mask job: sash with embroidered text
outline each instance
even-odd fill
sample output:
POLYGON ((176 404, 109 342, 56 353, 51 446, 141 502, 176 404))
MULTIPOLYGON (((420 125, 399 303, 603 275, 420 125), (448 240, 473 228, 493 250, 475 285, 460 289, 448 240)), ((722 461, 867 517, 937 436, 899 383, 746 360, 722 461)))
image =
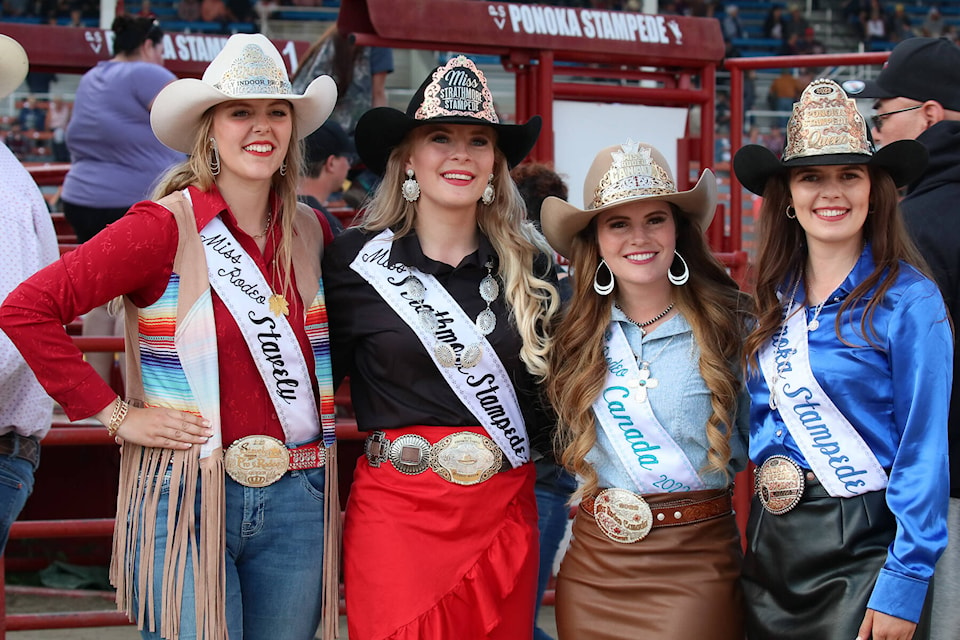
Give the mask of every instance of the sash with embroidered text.
POLYGON ((490 437, 502 450, 514 468, 530 460, 530 453, 526 429, 513 384, 496 352, 459 305, 434 277, 402 264, 389 264, 393 233, 388 229, 366 243, 351 264, 351 268, 365 279, 416 334, 449 386, 485 429, 490 437), (437 343, 443 341, 456 353, 463 353, 465 343, 479 349, 479 361, 464 366, 458 358, 456 366, 445 366, 438 357, 437 343), (432 330, 428 323, 442 323, 442 331, 432 330))

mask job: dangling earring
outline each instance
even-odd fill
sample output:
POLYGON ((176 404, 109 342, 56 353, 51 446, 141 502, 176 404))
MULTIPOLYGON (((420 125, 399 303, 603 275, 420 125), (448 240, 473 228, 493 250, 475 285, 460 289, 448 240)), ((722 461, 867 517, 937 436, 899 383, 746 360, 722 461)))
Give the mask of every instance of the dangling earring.
POLYGON ((599 295, 604 296, 609 295, 613 291, 615 283, 614 275, 603 258, 601 261, 596 270, 593 285, 595 292, 599 295), (599 274, 601 267, 605 267, 609 275, 609 282, 605 285, 601 285, 598 281, 597 277, 599 274))
POLYGON ((209 164, 209 167, 213 176, 219 175, 221 168, 220 158, 218 148, 216 141, 212 136, 209 140, 211 146, 212 154, 209 164))
POLYGON ((679 276, 672 274, 672 263, 668 273, 668 278, 671 283, 677 286, 683 286, 689 279, 690 272, 687 264, 680 254, 675 250, 675 257, 679 259, 683 266, 683 271, 679 276))
POLYGON ((484 205, 488 205, 492 204, 495 198, 495 190, 492 183, 495 175, 491 173, 489 176, 488 183, 483 191, 481 199, 484 205))
POLYGON ((281 165, 279 169, 279 173, 282 177, 286 175, 287 168, 287 164, 285 159, 284 159, 281 164, 281 165))
POLYGON ((790 219, 796 219, 796 212, 795 208, 791 205, 787 205, 785 212, 786 217, 790 219))
POLYGON ((407 179, 402 183, 402 187, 401 189, 403 197, 407 202, 416 202, 420 196, 420 188, 418 183, 414 177, 414 172, 411 168, 406 170, 407 179))

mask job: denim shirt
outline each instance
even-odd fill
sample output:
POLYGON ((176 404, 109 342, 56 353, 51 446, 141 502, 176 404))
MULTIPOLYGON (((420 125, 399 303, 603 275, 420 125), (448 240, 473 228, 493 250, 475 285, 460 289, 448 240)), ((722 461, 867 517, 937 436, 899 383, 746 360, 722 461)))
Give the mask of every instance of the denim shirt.
MULTIPOLYGON (((869 243, 849 275, 827 299, 820 312, 818 329, 808 333, 810 364, 815 379, 873 452, 881 466, 889 471, 886 501, 897 522, 896 535, 869 601, 869 608, 904 619, 918 621, 933 568, 946 545, 946 518, 948 483, 947 454, 947 418, 951 388, 953 340, 944 303, 936 285, 909 265, 901 263, 900 274, 871 318, 877 335, 867 333, 877 345, 868 344, 860 330, 861 305, 844 313, 840 329, 845 345, 837 335, 834 324, 842 302, 875 268, 869 243)), ((752 396, 750 457, 758 466, 773 455, 785 455, 804 468, 810 467, 778 413, 769 407, 769 390, 763 377, 752 368, 747 382, 752 396)), ((806 308, 807 319, 814 317, 815 307, 806 308)))
MULTIPOLYGON (((702 478, 706 489, 722 488, 731 484, 734 474, 744 468, 747 460, 749 397, 745 389, 740 396, 730 441, 731 457, 728 467, 729 477, 717 471, 705 472, 709 446, 706 435, 706 424, 712 413, 710 392, 699 372, 700 351, 695 341, 691 327, 680 312, 644 336, 638 327, 629 321, 620 309, 612 307, 612 320, 619 322, 629 344, 639 358, 648 362, 651 378, 658 379, 658 385, 647 392, 648 400, 657 419, 682 450, 702 478)), ((596 469, 600 488, 616 487, 637 490, 626 472, 609 438, 597 423, 597 441, 585 459, 596 469)))

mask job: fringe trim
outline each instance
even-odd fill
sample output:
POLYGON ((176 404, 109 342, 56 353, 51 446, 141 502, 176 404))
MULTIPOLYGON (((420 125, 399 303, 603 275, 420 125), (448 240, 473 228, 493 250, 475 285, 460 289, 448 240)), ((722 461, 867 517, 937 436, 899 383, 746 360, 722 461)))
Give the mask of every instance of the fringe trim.
POLYGON ((325 511, 324 517, 323 596, 322 623, 323 638, 329 640, 339 637, 340 569, 342 534, 341 510, 339 497, 337 444, 333 443, 326 450, 324 499, 325 511))
POLYGON ((225 607, 224 522, 224 487, 222 450, 218 449, 201 462, 198 446, 186 451, 143 447, 125 442, 122 447, 116 520, 109 579, 117 590, 117 605, 139 629, 156 633, 158 622, 161 636, 170 640, 178 640, 180 632, 180 613, 183 602, 183 586, 186 579, 192 580, 195 587, 197 634, 198 640, 227 640, 225 607), (169 507, 165 524, 167 532, 161 580, 161 610, 158 615, 154 605, 156 530, 163 477, 169 467, 171 471, 169 507), (198 480, 201 486, 201 516, 199 538, 194 533, 197 524, 194 506, 197 494, 198 480), (141 559, 139 575, 135 571, 136 552, 139 546, 141 559), (188 554, 193 563, 192 576, 185 575, 188 554), (136 593, 142 594, 137 603, 136 593))

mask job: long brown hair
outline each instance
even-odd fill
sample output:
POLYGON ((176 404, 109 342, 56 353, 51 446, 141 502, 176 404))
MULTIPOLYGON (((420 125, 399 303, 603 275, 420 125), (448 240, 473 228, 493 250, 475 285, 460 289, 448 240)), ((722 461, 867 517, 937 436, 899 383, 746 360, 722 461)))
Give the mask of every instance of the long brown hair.
MULTIPOLYGON (((781 303, 777 296, 778 289, 789 285, 786 280, 794 281, 802 276, 808 257, 804 231, 797 220, 786 216, 787 206, 791 204, 788 171, 769 178, 765 189, 758 223, 759 245, 755 288, 758 310, 758 324, 746 340, 744 365, 754 367, 759 350, 780 329, 782 316, 781 303)), ((886 171, 870 167, 869 172, 871 183, 869 211, 863 227, 864 240, 870 243, 875 266, 871 274, 860 283, 842 303, 835 321, 835 330, 839 338, 843 316, 849 316, 849 322, 854 322, 853 309, 862 306, 857 332, 868 344, 877 345, 878 337, 873 325, 874 312, 883 302, 884 295, 897 280, 901 269, 901 262, 911 265, 929 277, 929 269, 907 234, 899 209, 899 198, 895 184, 886 171)))
MULTIPOLYGON (((604 335, 610 320, 610 311, 616 295, 600 296, 594 292, 592 277, 600 261, 595 219, 572 240, 571 264, 574 275, 572 299, 562 315, 554 335, 554 347, 550 354, 547 394, 558 415, 556 446, 565 467, 584 478, 577 495, 592 495, 598 487, 597 472, 584 460, 596 441, 596 422, 592 406, 602 389, 606 375, 606 364, 603 357, 604 335)), ((711 393, 712 413, 705 426, 708 449, 706 470, 726 474, 731 454, 730 440, 737 414, 738 395, 743 387, 738 365, 747 321, 753 310, 752 298, 744 294, 711 252, 702 233, 676 206, 670 204, 677 227, 677 250, 687 262, 691 277, 685 285, 673 287, 674 303, 691 326, 700 355, 699 371, 711 393)))

